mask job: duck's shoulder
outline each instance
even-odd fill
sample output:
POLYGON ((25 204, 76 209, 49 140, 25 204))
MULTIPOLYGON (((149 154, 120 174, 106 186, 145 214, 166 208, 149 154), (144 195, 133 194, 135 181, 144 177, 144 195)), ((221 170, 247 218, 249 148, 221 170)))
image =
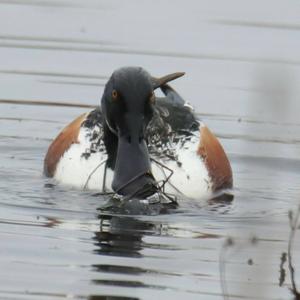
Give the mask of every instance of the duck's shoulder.
POLYGON ((200 121, 199 121, 193 112, 193 109, 182 100, 178 101, 172 93, 168 93, 165 97, 157 98, 155 107, 153 117, 149 124, 147 128, 146 135, 148 143, 150 146, 154 144, 168 144, 171 140, 175 139, 176 140, 190 136, 195 132, 199 130, 200 121))
POLYGON ((156 101, 155 114, 152 123, 152 127, 157 127, 161 126, 168 127, 174 133, 182 133, 182 131, 189 132, 193 131, 198 130, 199 126, 199 122, 193 111, 193 108, 170 86, 167 84, 161 87, 161 89, 165 96, 166 97, 158 97, 156 101))
POLYGON ((101 129, 102 115, 100 109, 96 109, 92 111, 82 114, 71 122, 62 130, 49 146, 44 162, 44 171, 45 175, 49 177, 53 177, 58 163, 61 158, 68 149, 74 144, 78 144, 80 141, 80 134, 84 128, 84 135, 91 140, 91 145, 93 140, 98 142, 101 129))
POLYGON ((81 127, 92 129, 93 129, 96 127, 102 127, 102 125, 103 115, 100 108, 96 108, 87 114, 85 119, 84 120, 81 125, 81 127))
POLYGON ((162 119, 166 123, 170 125, 172 129, 172 131, 179 132, 183 130, 193 131, 199 129, 199 122, 193 111, 192 107, 184 103, 184 104, 173 101, 167 97, 163 98, 158 98, 156 108, 156 115, 162 119))

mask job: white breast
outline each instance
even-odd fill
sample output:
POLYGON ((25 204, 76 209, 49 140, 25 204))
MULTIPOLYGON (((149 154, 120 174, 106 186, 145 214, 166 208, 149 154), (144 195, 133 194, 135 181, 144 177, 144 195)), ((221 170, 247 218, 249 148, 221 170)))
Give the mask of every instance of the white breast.
MULTIPOLYGON (((199 137, 193 137, 190 141, 185 143, 184 147, 177 146, 176 153, 177 153, 177 157, 176 161, 164 158, 158 161, 173 171, 173 174, 170 179, 168 184, 166 186, 166 192, 177 194, 182 194, 188 197, 196 199, 206 197, 212 194, 209 174, 203 161, 197 154, 197 150, 199 139, 199 137)), ((159 180, 165 179, 170 172, 154 162, 152 165, 152 171, 156 179, 159 180)))
MULTIPOLYGON (((106 152, 104 151, 94 153, 90 153, 89 157, 86 157, 82 154, 88 153, 91 148, 91 142, 88 135, 89 133, 89 128, 81 128, 78 137, 78 143, 72 144, 68 150, 64 154, 61 158, 56 168, 54 178, 62 183, 76 188, 102 191, 103 179, 105 164, 107 157, 106 152)), ((111 191, 111 184, 113 176, 113 172, 107 168, 107 174, 106 187, 111 191)))
MULTIPOLYGON (((204 163, 197 153, 197 148, 199 144, 199 136, 195 136, 183 146, 177 145, 175 151, 177 157, 176 161, 171 159, 163 158, 163 159, 156 156, 152 156, 154 160, 167 167, 166 168, 153 161, 152 164, 152 172, 157 181, 162 182, 171 173, 167 168, 173 170, 173 174, 165 186, 165 191, 179 196, 182 195, 196 199, 209 197, 212 193, 211 182, 208 172, 204 163)), ((102 191, 105 166, 105 162, 107 158, 105 150, 100 152, 92 153, 86 158, 82 154, 88 152, 91 147, 91 143, 88 137, 88 129, 81 127, 78 138, 78 143, 72 145, 64 154, 57 166, 54 178, 62 183, 76 188, 102 191)), ((111 185, 113 177, 113 171, 107 168, 105 186, 107 191, 111 191, 111 185)))

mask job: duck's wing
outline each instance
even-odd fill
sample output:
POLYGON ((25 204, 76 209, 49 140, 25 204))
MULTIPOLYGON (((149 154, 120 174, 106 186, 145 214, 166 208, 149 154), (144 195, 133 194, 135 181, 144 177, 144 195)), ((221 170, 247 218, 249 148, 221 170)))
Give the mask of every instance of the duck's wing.
POLYGON ((96 109, 88 113, 85 113, 79 116, 63 129, 50 145, 44 160, 44 171, 45 175, 49 177, 53 177, 55 173, 57 165, 59 161, 64 154, 71 146, 71 145, 79 142, 78 139, 80 130, 83 126, 89 128, 94 127, 97 123, 101 122, 101 118, 99 118, 99 114, 101 115, 100 109, 96 109))
POLYGON ((167 84, 161 87, 161 89, 165 95, 165 97, 157 98, 156 110, 159 116, 164 122, 170 126, 173 132, 186 132, 198 130, 199 126, 199 122, 193 112, 193 108, 170 86, 167 84))

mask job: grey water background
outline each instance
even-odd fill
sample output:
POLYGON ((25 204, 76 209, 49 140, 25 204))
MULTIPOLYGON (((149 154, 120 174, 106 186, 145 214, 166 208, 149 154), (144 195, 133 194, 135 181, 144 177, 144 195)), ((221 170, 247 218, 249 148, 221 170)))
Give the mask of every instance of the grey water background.
MULTIPOLYGON (((287 250, 289 232, 288 211, 295 210, 300 201, 300 100, 300 2, 289 0, 241 1, 236 0, 218 1, 190 0, 186 1, 56 0, 0 0, 0 299, 209 299, 222 299, 220 272, 220 256, 225 255, 225 278, 230 299, 292 299, 288 268, 283 286, 279 286, 280 255, 287 250), (44 177, 42 173, 44 155, 50 142, 65 125, 78 115, 90 109, 79 106, 98 105, 106 81, 114 69, 126 65, 140 65, 157 76, 177 71, 185 71, 187 76, 172 83, 178 92, 194 106, 199 116, 220 139, 231 161, 234 175, 234 200, 230 203, 217 203, 209 201, 182 201, 176 213, 154 216, 100 216, 98 209, 105 200, 90 193, 64 187, 44 177), (41 101, 57 105, 19 105, 16 101, 41 101), (228 251, 221 251, 227 236, 235 241, 228 251), (57 103, 67 103, 75 106, 58 106, 57 103)), ((300 286, 300 236, 297 235, 293 249, 296 278, 300 286)))

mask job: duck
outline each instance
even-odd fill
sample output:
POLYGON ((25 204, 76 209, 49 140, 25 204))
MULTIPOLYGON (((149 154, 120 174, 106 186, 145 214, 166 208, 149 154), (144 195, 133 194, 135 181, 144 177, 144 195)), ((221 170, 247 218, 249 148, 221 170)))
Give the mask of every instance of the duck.
POLYGON ((215 194, 233 188, 233 179, 231 166, 228 158, 219 140, 205 124, 199 120, 190 104, 183 99, 177 91, 170 86, 169 82, 183 76, 183 72, 172 73, 162 77, 154 77, 142 67, 123 67, 114 71, 105 85, 100 105, 91 111, 84 113, 76 118, 62 130, 49 146, 44 161, 44 173, 47 177, 51 177, 61 184, 81 189, 94 190, 103 193, 111 193, 120 197, 146 199, 152 197, 160 191, 175 197, 186 197, 198 200, 211 197, 215 194), (161 96, 154 94, 158 88, 162 91, 161 96))

